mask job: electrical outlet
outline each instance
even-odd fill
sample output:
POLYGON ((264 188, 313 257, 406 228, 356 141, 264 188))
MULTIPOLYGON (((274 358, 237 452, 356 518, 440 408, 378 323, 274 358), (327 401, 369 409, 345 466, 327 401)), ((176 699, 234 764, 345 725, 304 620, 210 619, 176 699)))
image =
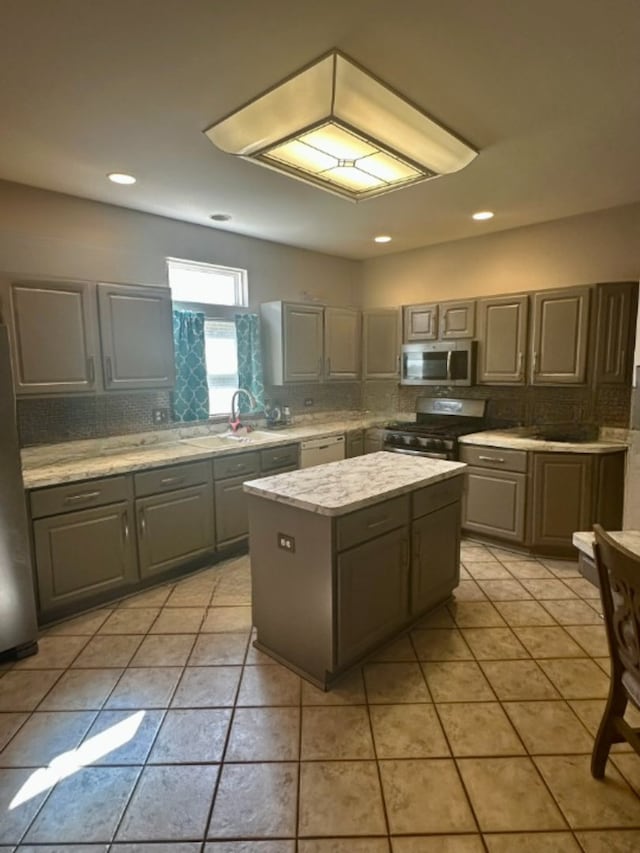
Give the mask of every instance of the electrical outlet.
POLYGON ((313 398, 305 398, 304 402, 304 406, 306 407, 310 407, 314 405, 314 401, 313 398))
POLYGON ((168 409, 164 407, 162 408, 154 408, 152 411, 152 419, 154 424, 164 424, 168 423, 169 417, 168 409))
POLYGON ((295 538, 286 534, 278 533, 277 538, 278 548, 282 549, 291 553, 295 553, 295 538))

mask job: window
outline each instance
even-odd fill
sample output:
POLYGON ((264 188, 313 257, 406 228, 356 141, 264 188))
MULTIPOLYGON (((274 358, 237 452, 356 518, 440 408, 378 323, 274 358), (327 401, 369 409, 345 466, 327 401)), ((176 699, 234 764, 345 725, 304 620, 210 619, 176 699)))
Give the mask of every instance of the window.
POLYGON ((209 410, 211 416, 230 413, 232 393, 238 388, 236 335, 234 317, 238 311, 246 310, 248 303, 247 270, 179 259, 167 258, 168 275, 173 301, 180 307, 205 313, 205 353, 209 391, 209 410))

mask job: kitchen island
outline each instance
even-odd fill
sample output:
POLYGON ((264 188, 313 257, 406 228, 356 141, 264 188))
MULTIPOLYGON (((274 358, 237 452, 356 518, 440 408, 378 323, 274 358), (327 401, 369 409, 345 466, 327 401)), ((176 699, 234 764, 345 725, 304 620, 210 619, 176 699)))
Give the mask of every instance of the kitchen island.
POLYGON ((449 597, 459 581, 460 516, 464 463, 381 452, 244 483, 249 499, 250 544, 253 590, 253 623, 257 630, 256 646, 326 690, 340 673, 449 597))

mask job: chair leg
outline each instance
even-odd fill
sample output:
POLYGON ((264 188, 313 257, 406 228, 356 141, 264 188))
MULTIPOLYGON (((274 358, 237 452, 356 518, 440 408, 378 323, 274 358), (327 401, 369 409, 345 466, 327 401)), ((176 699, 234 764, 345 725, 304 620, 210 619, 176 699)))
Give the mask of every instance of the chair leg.
POLYGON ((624 717, 628 699, 623 687, 620 683, 615 683, 612 676, 609 695, 603 716, 595 739, 591 762, 591 775, 598 780, 604 777, 606 764, 612 744, 619 740, 616 736, 615 719, 624 717))

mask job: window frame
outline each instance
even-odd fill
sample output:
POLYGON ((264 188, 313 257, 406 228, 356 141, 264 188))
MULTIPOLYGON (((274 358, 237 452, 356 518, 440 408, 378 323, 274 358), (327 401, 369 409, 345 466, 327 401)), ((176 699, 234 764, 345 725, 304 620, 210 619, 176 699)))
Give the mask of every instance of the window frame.
POLYGON ((248 271, 243 268, 239 268, 208 262, 196 261, 168 256, 166 259, 168 284, 171 289, 171 269, 172 265, 202 272, 217 272, 230 275, 228 276, 233 279, 236 302, 232 305, 223 305, 212 302, 205 303, 176 301, 185 306, 189 304, 193 305, 200 304, 212 305, 222 308, 249 308, 248 271))

